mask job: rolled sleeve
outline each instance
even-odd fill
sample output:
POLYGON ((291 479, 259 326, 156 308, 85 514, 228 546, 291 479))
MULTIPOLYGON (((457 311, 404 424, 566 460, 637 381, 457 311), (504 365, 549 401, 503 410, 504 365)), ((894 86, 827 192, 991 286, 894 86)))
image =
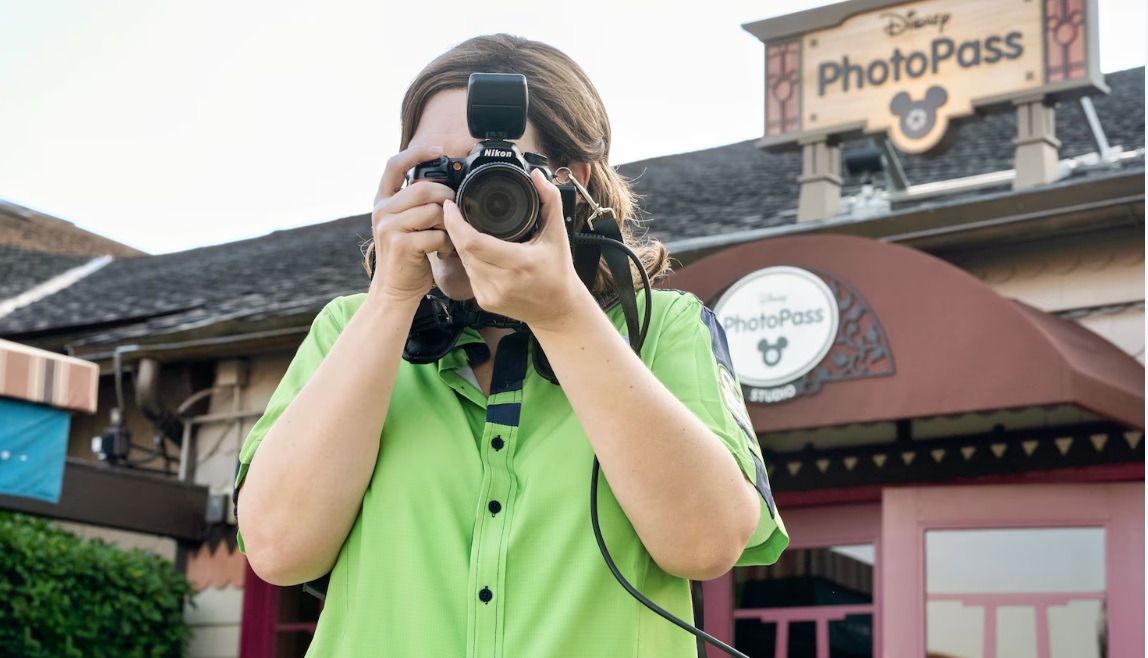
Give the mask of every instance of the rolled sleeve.
POLYGON ((747 479, 760 494, 760 509, 757 527, 738 561, 737 566, 773 564, 789 543, 788 534, 774 500, 760 447, 753 429, 731 361, 724 332, 713 313, 694 295, 677 292, 665 312, 649 364, 653 372, 729 449, 747 479))

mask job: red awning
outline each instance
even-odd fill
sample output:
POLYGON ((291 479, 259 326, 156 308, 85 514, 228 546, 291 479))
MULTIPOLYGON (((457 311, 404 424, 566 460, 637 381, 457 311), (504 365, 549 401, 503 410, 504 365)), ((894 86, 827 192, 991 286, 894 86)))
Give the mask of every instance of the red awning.
POLYGON ((1087 328, 1001 296, 967 272, 925 253, 899 245, 850 236, 820 235, 772 239, 738 246, 696 262, 670 277, 664 286, 693 292, 712 307, 729 286, 750 272, 783 265, 824 272, 848 284, 863 296, 883 329, 896 366, 893 375, 827 383, 817 394, 772 404, 749 404, 750 415, 757 433, 1034 407, 1072 406, 1136 429, 1144 428, 1144 366, 1087 328))

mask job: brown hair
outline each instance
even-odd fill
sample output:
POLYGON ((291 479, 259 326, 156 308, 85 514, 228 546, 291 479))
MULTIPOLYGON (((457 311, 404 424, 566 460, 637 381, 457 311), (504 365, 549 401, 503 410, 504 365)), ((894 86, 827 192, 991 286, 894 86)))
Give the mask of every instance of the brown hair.
MULTIPOLYGON (((635 237, 637 202, 628 182, 608 164, 611 135, 610 123, 602 100, 584 71, 564 53, 544 43, 504 34, 470 38, 436 58, 422 70, 407 90, 401 109, 402 134, 400 150, 407 148, 416 130, 426 104, 432 96, 441 91, 466 88, 470 74, 475 72, 516 73, 526 76, 529 92, 528 119, 535 129, 543 154, 549 158, 551 170, 577 162, 589 164, 590 172, 586 190, 599 206, 613 208, 625 243, 638 254, 652 281, 665 276, 669 269, 669 258, 665 247, 657 240, 635 237)), ((613 295, 607 270, 602 262, 592 292, 601 302, 613 295)), ((588 205, 580 202, 575 224, 580 230, 591 211, 588 205)), ((365 265, 371 273, 373 244, 367 244, 365 265)), ((635 285, 642 280, 636 276, 635 285)))

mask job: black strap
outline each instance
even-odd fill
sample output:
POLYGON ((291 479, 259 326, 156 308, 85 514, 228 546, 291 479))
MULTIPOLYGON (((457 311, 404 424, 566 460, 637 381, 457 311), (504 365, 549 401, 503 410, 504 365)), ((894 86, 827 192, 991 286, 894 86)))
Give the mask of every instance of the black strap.
MULTIPOLYGON (((640 350, 638 312, 630 262, 625 253, 618 249, 608 248, 601 253, 609 269, 614 283, 616 296, 623 310, 631 347, 636 351, 640 350)), ((617 222, 610 217, 601 219, 595 226, 593 232, 620 243, 624 243, 617 222)))
MULTIPOLYGON (((700 581, 689 581, 694 614, 694 622, 693 624, 696 628, 704 630, 704 599, 703 586, 700 581)), ((699 658, 707 658, 707 649, 705 640, 701 637, 696 637, 698 653, 699 658)))
POLYGON ((519 321, 479 309, 469 302, 461 302, 449 298, 436 288, 426 295, 416 311, 402 356, 409 362, 417 364, 433 363, 443 357, 453 348, 464 328, 495 327, 525 330, 527 325, 519 321))

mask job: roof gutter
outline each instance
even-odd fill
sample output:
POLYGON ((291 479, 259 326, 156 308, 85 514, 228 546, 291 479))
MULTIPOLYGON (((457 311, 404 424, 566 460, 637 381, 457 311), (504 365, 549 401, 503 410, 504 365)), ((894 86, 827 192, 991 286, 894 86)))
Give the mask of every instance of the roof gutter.
POLYGON ((996 227, 1048 218, 1061 215, 1085 212, 1144 201, 1146 195, 1138 194, 1069 206, 1065 206, 1026 213, 1015 214, 986 220, 970 222, 953 226, 943 226, 912 232, 884 236, 878 239, 888 242, 901 242, 996 227))
POLYGON ((71 345, 67 346, 68 353, 92 362, 110 362, 117 359, 137 361, 144 358, 154 358, 161 361, 170 360, 174 357, 184 357, 207 350, 217 354, 220 347, 231 347, 243 344, 271 342, 280 339, 292 339, 297 336, 304 335, 309 331, 309 324, 296 327, 233 335, 166 343, 122 345, 114 347, 108 351, 91 353, 78 353, 71 345))

